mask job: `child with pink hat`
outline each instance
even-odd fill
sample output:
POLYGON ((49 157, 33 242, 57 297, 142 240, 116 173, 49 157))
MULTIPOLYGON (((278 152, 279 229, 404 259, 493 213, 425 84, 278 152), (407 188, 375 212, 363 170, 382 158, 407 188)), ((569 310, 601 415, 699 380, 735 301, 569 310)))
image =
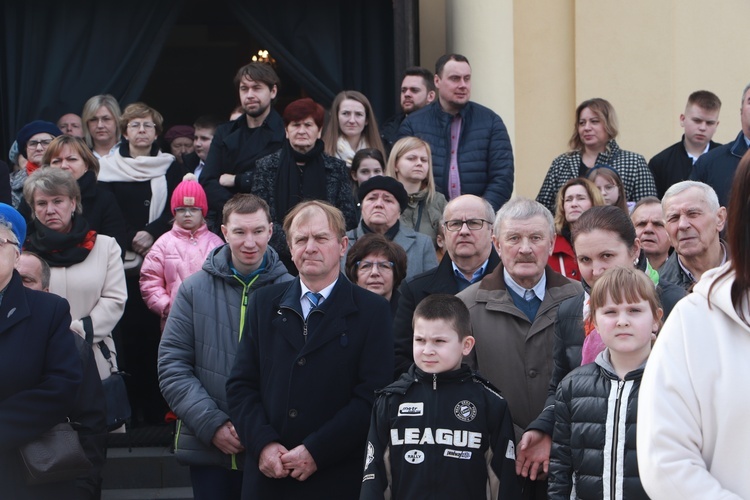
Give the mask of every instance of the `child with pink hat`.
POLYGON ((222 240, 208 229, 204 219, 208 209, 206 194, 193 173, 188 173, 176 188, 171 199, 171 211, 175 218, 172 229, 160 237, 154 244, 145 257, 141 268, 140 289, 144 300, 149 309, 160 316, 162 331, 172 303, 182 282, 189 276, 201 269, 210 251, 223 244, 222 240))

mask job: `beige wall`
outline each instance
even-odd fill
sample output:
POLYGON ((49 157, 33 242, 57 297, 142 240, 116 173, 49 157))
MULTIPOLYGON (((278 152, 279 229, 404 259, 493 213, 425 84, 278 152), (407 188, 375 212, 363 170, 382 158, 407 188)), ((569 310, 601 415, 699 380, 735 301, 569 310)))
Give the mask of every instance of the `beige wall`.
POLYGON ((509 127, 516 158, 516 193, 534 198, 552 159, 566 150, 578 102, 593 97, 604 97, 612 102, 620 118, 620 146, 649 157, 678 140, 681 132, 678 119, 690 91, 705 89, 715 92, 724 102, 716 141, 729 142, 739 131, 738 111, 742 88, 750 81, 750 68, 741 56, 740 46, 747 32, 750 4, 747 0, 726 0, 718 3, 699 0, 637 1, 622 2, 595 0, 420 0, 420 36, 422 64, 431 69, 437 56, 449 50, 462 53, 471 59, 473 71, 472 99, 497 111, 509 127))

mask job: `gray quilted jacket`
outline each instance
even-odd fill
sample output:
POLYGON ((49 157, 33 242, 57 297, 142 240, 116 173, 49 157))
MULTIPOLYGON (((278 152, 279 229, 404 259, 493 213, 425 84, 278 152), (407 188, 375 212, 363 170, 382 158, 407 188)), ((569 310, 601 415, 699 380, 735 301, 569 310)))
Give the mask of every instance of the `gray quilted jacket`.
POLYGON ((234 469, 241 469, 243 459, 234 455, 226 455, 213 445, 211 441, 217 429, 229 420, 225 384, 232 368, 244 321, 248 295, 262 286, 293 280, 271 246, 266 249, 264 270, 247 286, 230 270, 230 248, 227 243, 210 252, 201 270, 183 282, 171 308, 160 343, 158 365, 160 389, 170 407, 179 418, 175 439, 175 454, 180 463, 191 465, 216 465, 234 469))

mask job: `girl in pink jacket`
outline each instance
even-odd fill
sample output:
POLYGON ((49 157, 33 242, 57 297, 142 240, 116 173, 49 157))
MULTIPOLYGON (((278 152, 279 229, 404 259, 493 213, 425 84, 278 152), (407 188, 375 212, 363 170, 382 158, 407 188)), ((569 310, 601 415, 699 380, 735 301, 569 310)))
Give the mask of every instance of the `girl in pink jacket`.
POLYGON ((224 243, 216 234, 208 230, 204 220, 208 207, 205 192, 192 173, 187 173, 174 192, 171 199, 171 211, 175 218, 173 228, 158 239, 145 257, 141 268, 140 289, 144 300, 149 309, 160 316, 162 331, 173 300, 181 284, 187 277, 200 270, 210 251, 224 243))

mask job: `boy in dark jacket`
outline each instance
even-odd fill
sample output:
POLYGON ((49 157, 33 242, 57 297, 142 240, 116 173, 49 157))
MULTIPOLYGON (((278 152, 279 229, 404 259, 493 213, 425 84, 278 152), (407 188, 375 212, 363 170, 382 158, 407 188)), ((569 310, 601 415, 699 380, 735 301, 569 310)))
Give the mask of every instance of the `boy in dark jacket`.
POLYGON ((436 294, 425 298, 415 309, 413 323, 413 349, 415 364, 394 383, 380 391, 373 412, 368 439, 361 499, 389 498, 476 499, 520 499, 520 486, 515 473, 514 433, 511 416, 506 402, 491 384, 472 372, 461 360, 474 347, 469 312, 461 300, 452 295, 436 294))
POLYGON ((649 499, 640 482, 636 453, 636 421, 639 389, 644 368, 661 321, 662 313, 653 283, 646 274, 636 269, 619 267, 610 269, 598 279, 591 292, 589 303, 589 314, 596 328, 587 336, 598 335, 607 347, 597 355, 595 362, 578 367, 563 379, 557 389, 555 408, 555 422, 549 472, 548 498, 552 500, 573 498, 582 499, 649 499))

